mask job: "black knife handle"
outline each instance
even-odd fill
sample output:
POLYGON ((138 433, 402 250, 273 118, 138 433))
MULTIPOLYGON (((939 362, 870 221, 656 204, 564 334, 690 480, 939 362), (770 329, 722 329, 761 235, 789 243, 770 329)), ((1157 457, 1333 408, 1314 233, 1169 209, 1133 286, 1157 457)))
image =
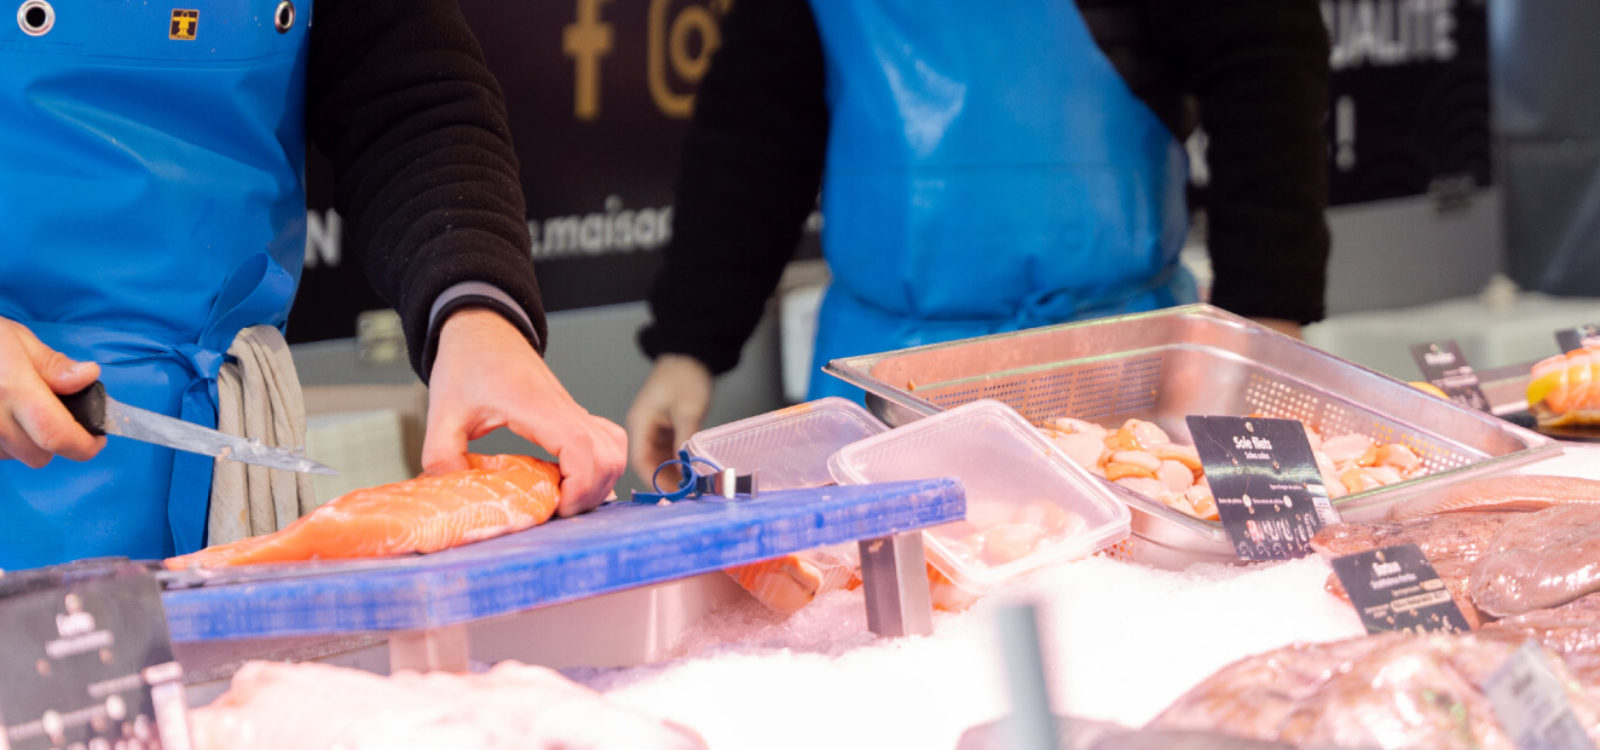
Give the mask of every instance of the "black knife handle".
POLYGON ((107 405, 107 395, 102 382, 96 381, 89 386, 73 394, 59 396, 60 400, 78 423, 93 436, 105 435, 105 424, 107 405))

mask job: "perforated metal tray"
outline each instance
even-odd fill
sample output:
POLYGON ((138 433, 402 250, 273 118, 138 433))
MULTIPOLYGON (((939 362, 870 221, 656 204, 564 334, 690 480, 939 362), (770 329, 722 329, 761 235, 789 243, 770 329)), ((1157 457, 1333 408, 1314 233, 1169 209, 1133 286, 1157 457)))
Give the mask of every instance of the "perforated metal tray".
MULTIPOLYGON (((1341 498, 1334 504, 1348 521, 1381 517, 1391 503, 1412 494, 1561 452, 1557 442, 1486 414, 1466 409, 1212 306, 1202 304, 1040 328, 834 360, 824 370, 867 391, 868 408, 890 425, 899 425, 982 397, 1003 401, 1036 425, 1066 415, 1115 427, 1128 417, 1153 421, 1179 442, 1191 442, 1184 419, 1187 415, 1260 415, 1298 419, 1325 435, 1353 432, 1411 447, 1424 461, 1426 476, 1341 498)), ((1220 524, 1195 519, 1107 481, 1104 489, 1134 508, 1132 557, 1159 565, 1234 558, 1220 524)))

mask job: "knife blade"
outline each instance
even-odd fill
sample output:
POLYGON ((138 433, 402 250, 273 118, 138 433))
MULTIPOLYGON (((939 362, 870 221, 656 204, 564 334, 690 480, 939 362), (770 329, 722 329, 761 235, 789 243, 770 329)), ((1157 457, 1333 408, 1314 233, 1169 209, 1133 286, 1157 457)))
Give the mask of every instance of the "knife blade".
POLYGON ((93 435, 110 434, 222 459, 299 472, 338 476, 338 471, 295 452, 264 445, 259 440, 249 440, 120 402, 108 396, 102 383, 98 381, 79 392, 59 397, 76 421, 93 435))

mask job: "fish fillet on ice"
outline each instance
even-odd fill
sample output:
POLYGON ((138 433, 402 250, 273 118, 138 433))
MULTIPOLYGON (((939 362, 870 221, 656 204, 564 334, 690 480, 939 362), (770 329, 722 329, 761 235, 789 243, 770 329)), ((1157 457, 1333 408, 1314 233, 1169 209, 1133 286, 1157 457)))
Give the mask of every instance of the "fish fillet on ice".
POLYGON ((505 662, 482 674, 402 672, 386 677, 353 669, 313 663, 295 664, 255 661, 244 664, 233 677, 229 690, 209 705, 190 711, 190 723, 196 750, 261 750, 339 748, 343 750, 414 750, 449 748, 540 750, 594 750, 617 748, 648 750, 704 750, 706 741, 690 728, 660 720, 617 704, 547 668, 505 662))
POLYGON ((560 474, 557 465, 531 457, 510 455, 469 455, 469 469, 441 475, 423 477, 350 492, 325 504, 279 531, 208 548, 165 561, 168 568, 178 570, 192 566, 211 567, 327 559, 362 558, 432 552, 521 530, 543 523, 553 515, 559 499, 560 474))
POLYGON ((1600 481, 1573 477, 1544 475, 1498 475, 1463 481, 1423 494, 1401 500, 1390 507, 1389 516, 1391 520, 1402 521, 1442 513, 1470 510, 1540 510, 1562 504, 1600 503, 1600 481))
POLYGON ((1497 616, 1507 616, 1559 605, 1600 590, 1600 505, 1565 505, 1530 514, 1520 514, 1497 531, 1490 543, 1490 547, 1474 564, 1471 571, 1471 595, 1478 608, 1497 616))

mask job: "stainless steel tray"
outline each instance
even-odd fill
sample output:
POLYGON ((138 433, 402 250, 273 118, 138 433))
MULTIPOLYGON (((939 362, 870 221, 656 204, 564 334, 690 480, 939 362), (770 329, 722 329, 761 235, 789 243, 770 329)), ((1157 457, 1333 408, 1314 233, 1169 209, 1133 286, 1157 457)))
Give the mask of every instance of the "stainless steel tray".
MULTIPOLYGON (((1405 482, 1343 497, 1334 503, 1347 521, 1381 517, 1391 503, 1409 495, 1561 452, 1557 442, 1533 432, 1418 391, 1403 382, 1336 357, 1220 309, 1202 304, 1051 326, 835 360, 824 371, 866 390, 868 407, 889 425, 899 425, 984 397, 1005 402, 1035 424, 1066 415, 1115 427, 1128 417, 1153 421, 1179 442, 1191 442, 1184 419, 1187 415, 1259 415, 1298 419, 1326 435, 1354 432, 1414 449, 1430 473, 1405 482)), ((1112 483, 1102 482, 1108 493, 1133 507, 1134 558, 1168 566, 1203 560, 1230 561, 1233 555, 1220 524, 1195 519, 1112 483)))

